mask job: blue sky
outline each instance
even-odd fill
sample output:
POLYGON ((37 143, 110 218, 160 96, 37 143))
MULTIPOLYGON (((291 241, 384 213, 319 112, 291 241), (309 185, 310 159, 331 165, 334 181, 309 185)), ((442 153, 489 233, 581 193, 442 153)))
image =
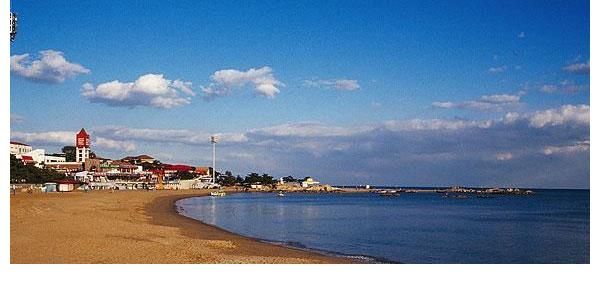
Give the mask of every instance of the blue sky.
POLYGON ((441 185, 447 184, 564 187, 589 187, 589 3, 585 1, 383 1, 329 1, 309 2, 223 1, 119 1, 37 2, 15 1, 11 9, 20 15, 19 35, 11 47, 11 137, 55 151, 68 140, 68 134, 84 126, 99 138, 95 151, 114 158, 135 153, 149 153, 171 163, 207 164, 211 156, 205 135, 223 133, 221 165, 238 173, 265 171, 278 175, 313 176, 330 183, 355 183, 441 185), (548 170, 568 167, 559 177, 547 177, 548 170), (482 138, 480 142, 465 138, 466 133, 482 138), (55 58, 64 58, 66 64, 51 64, 55 58), (39 52, 52 49, 45 60, 39 52), (13 64, 13 59, 25 54, 30 55, 13 64), (512 139, 494 136, 512 133, 512 139), (36 59, 45 67, 36 70, 36 59), (105 83, 119 80, 118 85, 105 83))

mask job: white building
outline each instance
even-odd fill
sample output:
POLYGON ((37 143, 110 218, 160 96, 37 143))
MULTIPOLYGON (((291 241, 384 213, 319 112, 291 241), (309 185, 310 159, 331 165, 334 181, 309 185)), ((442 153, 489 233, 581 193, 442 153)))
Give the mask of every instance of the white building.
POLYGON ((49 154, 51 155, 45 155, 44 158, 44 164, 58 163, 62 163, 66 162, 66 157, 64 156, 53 155, 49 154))
POLYGON ((35 166, 40 168, 43 166, 45 159, 45 150, 43 149, 36 149, 29 152, 22 154, 21 157, 26 156, 31 157, 31 159, 35 162, 35 166))
POLYGON ((318 185, 321 183, 317 181, 310 177, 309 177, 304 181, 302 181, 301 186, 305 188, 313 186, 318 185))
POLYGON ((10 154, 17 156, 17 158, 20 158, 20 155, 24 154, 33 150, 31 146, 23 143, 12 141, 10 143, 10 154))

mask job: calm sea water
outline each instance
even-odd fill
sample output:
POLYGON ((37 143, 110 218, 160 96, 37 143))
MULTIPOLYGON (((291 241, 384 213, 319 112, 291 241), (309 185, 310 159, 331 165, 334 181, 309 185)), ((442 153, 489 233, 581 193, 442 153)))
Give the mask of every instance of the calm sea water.
POLYGON ((246 193, 234 194, 223 197, 198 197, 181 200, 176 203, 182 214, 242 235, 286 244, 294 246, 348 255, 369 256, 381 260, 406 263, 589 263, 589 190, 537 190, 534 196, 499 196, 490 199, 474 198, 462 199, 444 198, 434 193, 422 193, 404 194, 397 197, 383 197, 370 193, 334 194, 287 194, 284 198, 272 193, 246 193))

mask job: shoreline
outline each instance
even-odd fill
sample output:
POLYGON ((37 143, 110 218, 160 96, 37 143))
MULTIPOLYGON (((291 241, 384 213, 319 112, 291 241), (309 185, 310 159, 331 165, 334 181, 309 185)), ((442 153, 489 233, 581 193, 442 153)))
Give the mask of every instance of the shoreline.
POLYGON ((266 243, 259 240, 236 234, 182 215, 177 212, 176 201, 185 198, 207 196, 209 191, 193 190, 151 192, 139 191, 45 193, 10 195, 10 211, 11 215, 10 230, 10 263, 17 263, 279 263, 358 263, 352 259, 331 256, 282 245, 266 243))
MULTIPOLYGON (((216 225, 206 223, 200 220, 190 217, 184 215, 178 210, 177 201, 197 197, 208 197, 208 193, 203 195, 184 197, 175 200, 173 208, 176 214, 183 217, 194 221, 206 226, 208 226, 221 231, 225 233, 230 234, 267 245, 272 245, 289 249, 310 253, 317 254, 321 256, 345 260, 345 263, 364 264, 368 264, 383 263, 388 264, 399 263, 384 258, 367 255, 363 255, 345 254, 340 252, 321 250, 303 246, 295 246, 284 241, 264 239, 243 235, 220 227, 216 225)), ((245 193, 242 191, 227 191, 228 194, 245 193)), ((266 194, 268 192, 252 191, 254 193, 266 194)))
MULTIPOLYGON (((318 259, 325 258, 325 261, 332 257, 332 260, 343 260, 340 262, 332 262, 337 264, 346 263, 355 263, 350 258, 343 256, 337 256, 332 252, 328 255, 329 252, 323 252, 316 250, 307 249, 286 245, 277 241, 273 241, 256 238, 236 233, 211 224, 205 223, 199 220, 184 215, 179 212, 177 206, 177 201, 189 198, 200 197, 208 197, 209 192, 205 192, 197 195, 186 195, 184 196, 176 195, 163 201, 159 200, 158 202, 164 202, 172 205, 172 213, 177 216, 193 223, 192 226, 201 225, 217 231, 222 234, 230 235, 230 237, 256 243, 267 246, 274 246, 285 249, 289 249, 301 253, 314 254, 318 259)), ((182 227, 180 228, 193 234, 196 229, 188 226, 182 227)), ((230 194, 243 193, 244 191, 231 190, 225 189, 224 191, 230 194)), ((169 223, 162 223, 159 221, 159 225, 166 225, 169 223)), ((257 193, 261 193, 258 190, 257 193)), ((207 233, 205 230, 203 233, 207 233)))

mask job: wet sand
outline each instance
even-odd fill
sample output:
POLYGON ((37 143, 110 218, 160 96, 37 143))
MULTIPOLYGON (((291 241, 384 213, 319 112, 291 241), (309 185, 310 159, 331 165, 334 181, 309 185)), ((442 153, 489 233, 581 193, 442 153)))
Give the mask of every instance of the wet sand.
POLYGON ((263 243, 253 239, 237 235, 180 215, 176 212, 174 204, 176 200, 188 197, 206 195, 208 191, 188 190, 177 191, 116 191, 112 193, 108 191, 56 193, 19 193, 11 196, 11 242, 10 253, 11 263, 350 263, 349 259, 332 257, 287 247, 263 243))

